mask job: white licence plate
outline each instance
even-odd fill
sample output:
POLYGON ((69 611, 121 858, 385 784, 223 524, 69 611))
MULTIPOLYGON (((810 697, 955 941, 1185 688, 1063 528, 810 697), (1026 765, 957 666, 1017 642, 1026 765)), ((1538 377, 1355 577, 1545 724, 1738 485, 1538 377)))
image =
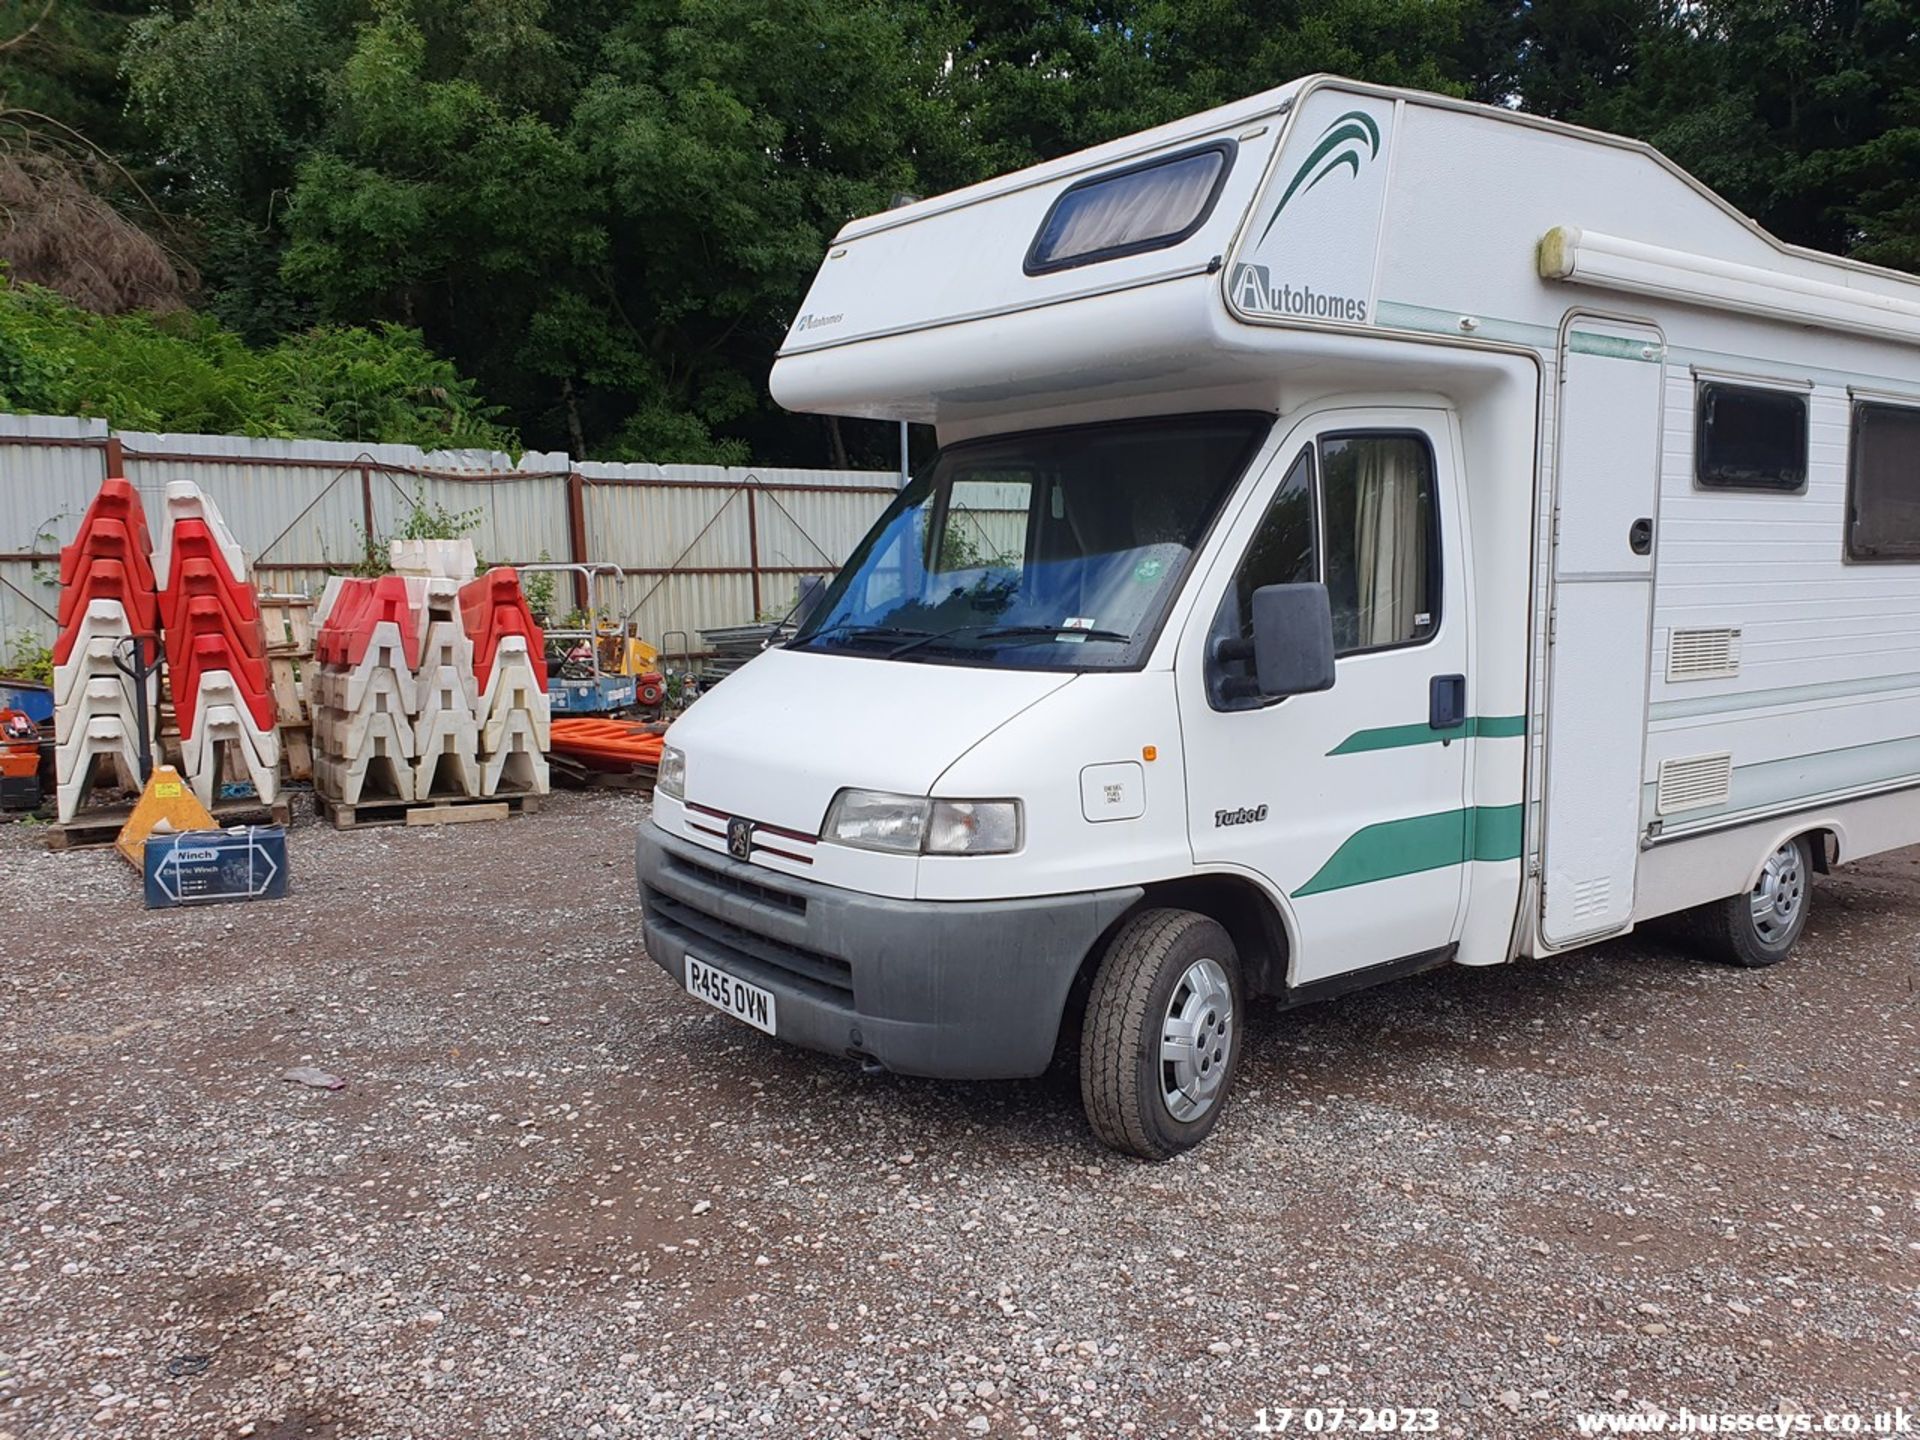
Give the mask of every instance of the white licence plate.
POLYGON ((686 958, 685 987, 688 993, 768 1034, 776 1034, 775 996, 763 988, 749 984, 690 955, 686 958))

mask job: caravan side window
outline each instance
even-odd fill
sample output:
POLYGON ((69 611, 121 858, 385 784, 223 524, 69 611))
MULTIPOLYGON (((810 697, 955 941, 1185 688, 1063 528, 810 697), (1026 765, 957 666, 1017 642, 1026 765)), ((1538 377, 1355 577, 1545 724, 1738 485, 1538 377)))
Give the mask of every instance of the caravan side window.
POLYGON ((1846 556, 1853 561, 1920 561, 1920 408, 1856 401, 1853 417, 1849 481, 1846 556))
POLYGON ((1437 630, 1440 610, 1440 553, 1433 458, 1425 437, 1406 433, 1330 436, 1321 440, 1324 579, 1330 594, 1336 655, 1421 643, 1437 630))
POLYGON ((1695 479, 1702 488, 1803 492, 1808 484, 1808 399, 1804 393, 1702 380, 1696 388, 1695 479))

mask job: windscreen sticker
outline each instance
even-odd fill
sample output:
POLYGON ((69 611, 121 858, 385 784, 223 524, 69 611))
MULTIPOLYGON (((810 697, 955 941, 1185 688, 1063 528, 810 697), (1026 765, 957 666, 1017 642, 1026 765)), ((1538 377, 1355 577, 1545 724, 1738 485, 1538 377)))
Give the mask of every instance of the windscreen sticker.
MULTIPOLYGON (((1061 629, 1071 631, 1090 631, 1097 628, 1097 617, 1068 617, 1062 623, 1061 629)), ((1064 643, 1080 644, 1085 642, 1085 635, 1064 634, 1055 638, 1064 643)))
POLYGON ((1164 574, 1166 564, 1164 560, 1156 556, 1148 556, 1141 559, 1134 568, 1133 577, 1137 583, 1150 584, 1158 582, 1164 574))

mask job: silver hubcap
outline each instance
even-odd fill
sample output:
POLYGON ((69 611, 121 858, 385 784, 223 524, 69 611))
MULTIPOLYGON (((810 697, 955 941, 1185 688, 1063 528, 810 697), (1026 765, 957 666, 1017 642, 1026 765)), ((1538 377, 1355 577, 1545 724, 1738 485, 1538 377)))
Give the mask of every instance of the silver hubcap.
POLYGON ((1768 859, 1750 897, 1752 918, 1758 937, 1765 943, 1776 943, 1790 933, 1799 916, 1805 899, 1806 876, 1799 845, 1790 842, 1774 852, 1768 859))
POLYGON ((1189 966, 1174 988, 1163 1022, 1160 1061, 1162 1099, 1172 1118, 1187 1123, 1207 1113, 1217 1101, 1232 1051, 1233 1003, 1231 988, 1223 968, 1213 959, 1199 959, 1189 966))

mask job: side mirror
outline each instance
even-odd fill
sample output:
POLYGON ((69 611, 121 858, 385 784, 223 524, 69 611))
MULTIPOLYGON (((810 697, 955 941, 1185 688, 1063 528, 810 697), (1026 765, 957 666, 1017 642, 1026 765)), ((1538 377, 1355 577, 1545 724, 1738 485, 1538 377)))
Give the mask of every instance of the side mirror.
POLYGON ((1334 643, 1329 595, 1326 586, 1318 582, 1264 586, 1252 593, 1253 646, 1257 686, 1262 697, 1275 698, 1327 690, 1335 685, 1334 643))

